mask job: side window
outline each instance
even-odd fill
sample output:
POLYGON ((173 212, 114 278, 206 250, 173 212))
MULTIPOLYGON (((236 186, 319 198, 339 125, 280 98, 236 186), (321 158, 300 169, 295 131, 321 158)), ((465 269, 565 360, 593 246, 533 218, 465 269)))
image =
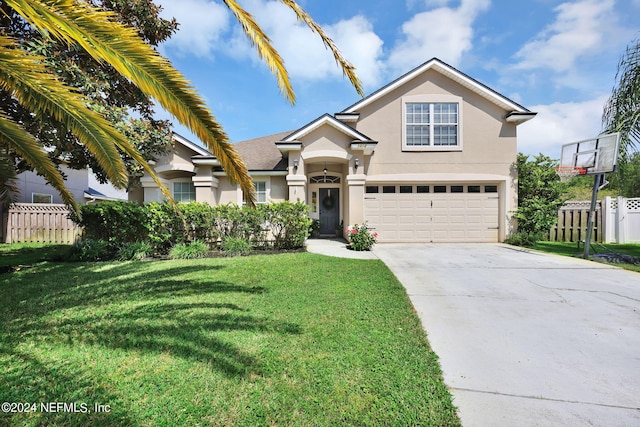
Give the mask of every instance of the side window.
POLYGON ((267 203, 267 199, 266 182, 264 181, 255 181, 254 184, 256 191, 256 200, 258 204, 263 204, 267 203))
POLYGON ((196 200, 195 188, 192 182, 174 182, 173 189, 173 197, 176 202, 187 202, 196 200))

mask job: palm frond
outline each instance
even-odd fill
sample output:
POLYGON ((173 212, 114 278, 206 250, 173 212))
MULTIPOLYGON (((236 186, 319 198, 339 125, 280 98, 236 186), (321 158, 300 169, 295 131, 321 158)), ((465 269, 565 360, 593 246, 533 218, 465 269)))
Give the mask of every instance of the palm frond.
POLYGON ((617 82, 605 106, 603 114, 603 126, 606 132, 621 132, 621 155, 625 159, 632 150, 640 145, 640 39, 636 39, 627 48, 625 53, 619 62, 616 77, 617 82))
POLYGON ((215 155, 231 180, 237 182, 247 196, 247 202, 252 206, 255 202, 255 192, 251 178, 242 159, 230 143, 226 135, 202 99, 182 74, 152 48, 141 40, 133 29, 125 27, 111 19, 111 14, 83 3, 70 0, 6 0, 6 3, 23 16, 30 24, 64 40, 76 42, 98 61, 107 61, 120 73, 131 80, 146 94, 154 98, 181 123, 190 129, 215 155))
POLYGON ((103 168, 114 185, 121 188, 127 185, 128 176, 125 165, 113 142, 129 144, 123 135, 111 132, 112 125, 100 115, 88 109, 83 98, 47 71, 43 63, 44 58, 10 47, 14 42, 11 38, 0 36, 0 87, 9 92, 24 106, 30 109, 33 113, 42 117, 52 117, 66 125, 91 152, 103 168))
POLYGON ((338 66, 342 69, 343 73, 349 80, 359 94, 364 97, 364 93, 362 88, 362 84, 355 71, 355 67, 344 57, 334 42, 301 6, 299 6, 295 0, 280 0, 280 2, 292 9, 296 15, 298 19, 305 23, 311 30, 313 32, 318 34, 326 47, 331 51, 338 66))
POLYGON ((4 145, 9 145, 40 174, 59 192, 65 204, 71 207, 75 212, 80 213, 79 208, 73 196, 66 187, 62 176, 51 159, 42 151, 40 145, 31 134, 27 132, 2 113, 0 113, 0 140, 4 145))
POLYGON ((275 48, 273 47, 271 39, 265 34, 252 15, 247 12, 234 0, 223 0, 227 6, 235 16, 243 30, 250 40, 252 45, 256 47, 258 54, 265 62, 277 79, 278 85, 286 98, 293 104, 295 103, 295 95, 283 60, 275 48))
POLYGON ((15 201, 20 192, 15 180, 17 176, 16 173, 15 166, 5 152, 0 149, 0 206, 7 207, 15 201))

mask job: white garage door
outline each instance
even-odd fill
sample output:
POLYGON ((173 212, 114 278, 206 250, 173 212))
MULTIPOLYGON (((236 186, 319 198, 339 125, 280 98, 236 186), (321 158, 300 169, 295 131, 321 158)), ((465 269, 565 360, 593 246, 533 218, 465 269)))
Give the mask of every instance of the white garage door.
POLYGON ((499 199, 496 185, 469 184, 471 185, 391 185, 367 186, 365 197, 365 217, 369 226, 377 232, 379 242, 498 242, 499 208, 499 199))

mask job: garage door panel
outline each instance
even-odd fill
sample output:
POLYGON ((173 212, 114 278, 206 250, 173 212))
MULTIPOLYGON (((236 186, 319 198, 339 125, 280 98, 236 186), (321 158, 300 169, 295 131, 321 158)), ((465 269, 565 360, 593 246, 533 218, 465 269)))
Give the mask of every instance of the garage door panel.
POLYGON ((401 224, 408 224, 410 225, 414 223, 414 219, 413 215, 400 215, 398 219, 398 223, 401 224))
POLYGON ((415 215, 415 223, 418 224, 427 224, 431 223, 431 216, 429 215, 415 215))
POLYGON ((383 193, 365 197, 365 217, 370 225, 379 235, 379 242, 498 242, 499 197, 494 193, 383 193))

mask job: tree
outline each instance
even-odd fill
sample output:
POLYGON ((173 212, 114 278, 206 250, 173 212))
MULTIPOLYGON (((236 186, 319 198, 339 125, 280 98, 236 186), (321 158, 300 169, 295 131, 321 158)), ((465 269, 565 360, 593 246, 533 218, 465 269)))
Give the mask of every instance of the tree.
POLYGON ((514 215, 518 222, 518 232, 527 241, 535 243, 536 239, 540 241, 543 237, 556 222, 558 209, 566 201, 563 196, 566 191, 567 185, 560 180, 555 170, 557 163, 550 158, 542 154, 535 156, 531 162, 528 156, 519 152, 516 163, 518 178, 518 207, 514 215))
POLYGON ((607 133, 620 132, 621 142, 617 172, 610 177, 611 186, 627 197, 637 196, 638 194, 633 188, 638 186, 633 181, 637 176, 637 153, 634 153, 640 141, 640 38, 636 38, 627 47, 626 51, 619 62, 616 77, 616 83, 604 108, 603 119, 603 127, 607 133))
MULTIPOLYGON (((109 63, 97 61, 84 50, 69 46, 61 40, 46 37, 29 25, 12 9, 0 0, 0 20, 2 28, 18 40, 21 49, 44 56, 47 65, 60 80, 87 98, 91 108, 103 115, 136 146, 145 160, 150 160, 165 152, 171 145, 170 121, 160 121, 153 118, 153 102, 129 80, 117 72, 109 63), (131 113, 137 116, 133 119, 131 113)), ((74 169, 90 167, 101 182, 107 181, 107 177, 100 165, 87 149, 62 123, 49 117, 34 116, 31 111, 23 106, 9 92, 0 90, 0 98, 6 114, 15 122, 23 124, 42 145, 54 162, 63 157, 66 165, 74 169)), ((177 21, 159 18, 160 8, 150 0, 91 0, 92 5, 114 12, 113 18, 123 24, 131 25, 145 42, 153 46, 168 39, 177 28, 177 21)), ((137 177, 140 166, 121 152, 130 177, 137 177)), ((14 153, 10 153, 18 172, 33 168, 14 153)))
MULTIPOLYGON (((51 118, 62 125, 59 129, 51 129, 53 133, 70 132, 91 154, 112 183, 121 189, 127 185, 128 175, 121 153, 138 163, 154 179, 168 199, 172 200, 171 195, 136 147, 106 119, 88 106, 91 97, 79 93, 55 76, 53 66, 38 46, 30 50, 23 49, 16 28, 30 28, 43 34, 44 43, 62 42, 67 48, 58 54, 85 52, 100 64, 108 63, 116 73, 138 88, 146 96, 154 99, 197 136, 218 159, 229 177, 240 185, 250 205, 255 201, 255 192, 246 167, 205 103, 186 79, 132 28, 116 21, 114 13, 106 11, 84 1, 64 0, 4 0, 0 6, 13 25, 3 26, 0 35, 0 89, 4 90, 6 103, 0 104, 0 148, 16 153, 59 191, 65 202, 78 212, 77 204, 64 184, 63 178, 43 148, 42 139, 38 139, 37 128, 28 121, 14 121, 8 113, 16 105, 28 109, 30 118, 51 118)), ((234 0, 224 0, 261 56, 275 75, 285 97, 293 103, 295 96, 282 60, 254 19, 234 0)), ((294 0, 281 0, 313 31, 318 33, 358 92, 362 94, 361 86, 352 65, 342 57, 333 42, 294 0)), ((121 2, 104 0, 113 6, 121 2)))

